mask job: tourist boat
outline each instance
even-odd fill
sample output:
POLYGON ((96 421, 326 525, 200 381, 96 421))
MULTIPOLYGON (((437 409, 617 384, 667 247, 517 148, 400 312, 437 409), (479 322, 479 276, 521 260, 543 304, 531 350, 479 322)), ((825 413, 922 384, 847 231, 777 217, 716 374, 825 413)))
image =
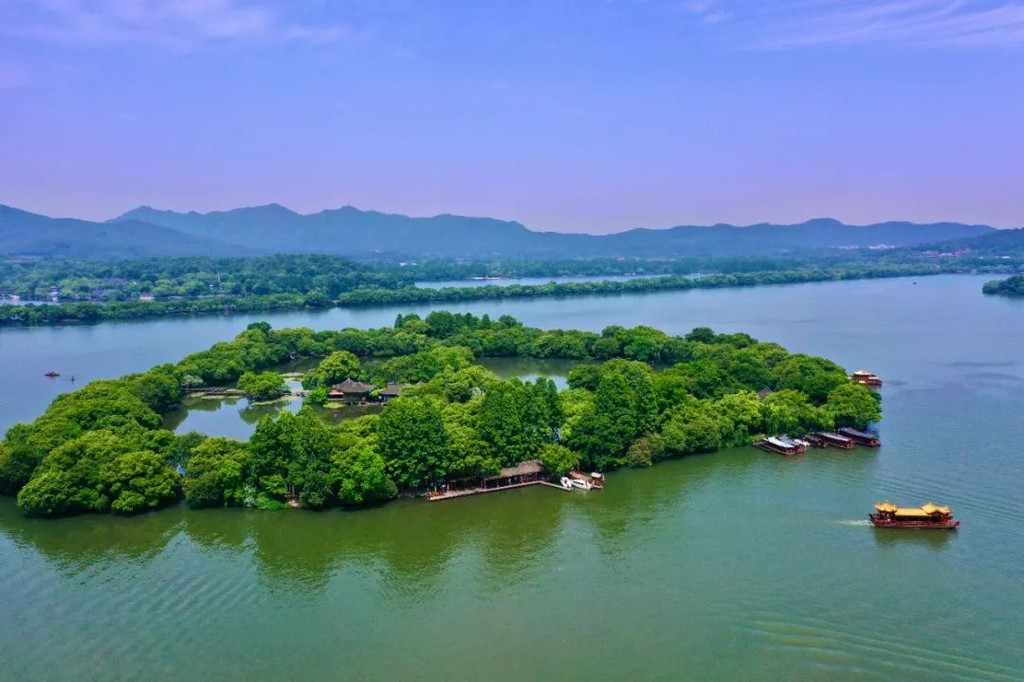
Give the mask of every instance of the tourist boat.
POLYGON ((789 456, 803 453, 806 449, 804 442, 789 438, 786 436, 773 436, 764 439, 755 443, 755 447, 766 451, 789 456))
POLYGON ((603 489, 604 485, 604 479, 603 474, 595 472, 590 473, 590 484, 592 488, 599 489, 603 489))
POLYGON ((859 370, 852 373, 849 377, 851 381, 869 386, 877 387, 881 387, 883 384, 882 380, 875 374, 864 370, 859 370))
POLYGON ((45 371, 44 375, 51 378, 59 377, 60 376, 59 372, 58 372, 54 370, 51 370, 46 372, 45 371))
POLYGON ((818 448, 822 448, 826 447, 826 441, 819 436, 813 433, 809 433, 804 436, 802 440, 812 446, 818 448))
POLYGON ((876 447, 880 446, 880 440, 876 434, 862 431, 848 427, 843 427, 836 430, 839 434, 853 440, 858 445, 872 447, 876 447))
POLYGON ((874 505, 877 513, 869 514, 869 520, 875 527, 884 528, 930 529, 951 530, 959 527, 960 522, 953 519, 950 507, 936 505, 930 502, 918 508, 900 508, 890 502, 886 501, 874 505))
POLYGON ((576 488, 583 490, 588 490, 592 487, 589 482, 581 479, 574 478, 570 479, 571 485, 576 488))
POLYGON ((835 432, 827 431, 819 431, 812 434, 824 442, 825 446, 849 450, 854 448, 855 444, 854 440, 846 436, 835 432))

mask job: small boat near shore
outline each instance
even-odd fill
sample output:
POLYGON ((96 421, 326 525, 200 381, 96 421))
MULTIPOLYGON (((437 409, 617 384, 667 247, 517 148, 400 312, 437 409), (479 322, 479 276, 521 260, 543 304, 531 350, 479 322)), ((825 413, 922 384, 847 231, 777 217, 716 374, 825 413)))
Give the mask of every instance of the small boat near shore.
POLYGON ((44 376, 52 378, 55 378, 60 376, 59 372, 55 370, 50 370, 46 372, 45 371, 44 376))
POLYGON ((858 370, 849 375, 849 379, 853 382, 868 386, 877 387, 881 387, 883 384, 882 380, 875 374, 864 370, 858 370))
POLYGON ((869 514, 869 519, 873 526, 881 528, 929 529, 944 530, 955 530, 961 523, 953 518, 951 508, 947 506, 940 506, 930 502, 920 507, 911 508, 899 507, 887 501, 875 504, 876 513, 869 514))
POLYGON ((599 473, 591 473, 589 474, 577 471, 569 471, 566 477, 569 480, 571 487, 582 490, 589 490, 593 489, 600 490, 604 488, 604 476, 599 473))

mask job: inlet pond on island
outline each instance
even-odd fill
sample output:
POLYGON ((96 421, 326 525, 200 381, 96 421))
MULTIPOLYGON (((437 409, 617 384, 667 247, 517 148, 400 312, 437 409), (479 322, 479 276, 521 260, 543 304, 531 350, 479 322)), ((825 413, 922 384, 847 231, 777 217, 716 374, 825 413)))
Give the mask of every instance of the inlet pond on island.
MULTIPOLYGON (((433 676, 455 679, 850 679, 1007 680, 1024 678, 1022 587, 1024 583, 1024 455, 1024 301, 979 295, 985 276, 941 276, 587 298, 490 301, 438 306, 457 312, 511 314, 530 326, 599 330, 608 325, 650 325, 676 335, 698 326, 739 333, 878 373, 886 381, 880 450, 815 450, 791 459, 744 448, 665 462, 649 469, 615 471, 603 492, 568 494, 540 487, 441 503, 407 500, 360 512, 190 510, 183 506, 129 519, 98 515, 46 521, 22 517, 13 498, 0 498, 0 639, 5 679, 250 679, 276 673, 313 679, 404 679, 433 676), (872 503, 884 499, 911 506, 931 500, 952 506, 963 525, 957 533, 885 532, 865 523, 872 503)), ((314 329, 388 326, 400 312, 429 313, 431 305, 16 329, 0 331, 0 428, 36 418, 56 395, 92 380, 141 371, 231 338, 255 319, 314 329)), ((177 427, 245 438, 265 409, 240 401, 207 403, 168 417, 177 427)), ((568 367, 522 360, 498 361, 490 366, 501 376, 564 375, 568 367)))

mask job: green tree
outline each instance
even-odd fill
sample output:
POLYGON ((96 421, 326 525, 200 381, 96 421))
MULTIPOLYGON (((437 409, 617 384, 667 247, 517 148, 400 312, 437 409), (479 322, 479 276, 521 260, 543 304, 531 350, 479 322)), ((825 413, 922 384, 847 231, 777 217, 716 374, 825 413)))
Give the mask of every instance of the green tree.
POLYGON ((880 421, 881 417, 880 401, 877 393, 862 385, 851 382, 847 382, 838 386, 829 392, 825 408, 832 416, 836 426, 850 426, 861 429, 866 428, 870 422, 880 421))
POLYGON ((265 372, 258 374, 250 371, 244 373, 239 379, 237 385, 249 400, 256 401, 265 401, 279 398, 287 389, 282 375, 276 372, 265 372))
POLYGON ((155 509, 179 498, 181 487, 181 476, 164 465, 162 457, 150 451, 138 451, 120 454, 100 467, 99 481, 108 491, 111 511, 121 514, 132 514, 155 509))
POLYGON ((346 350, 339 350, 332 353, 322 360, 316 369, 308 373, 303 377, 302 384, 304 388, 309 389, 320 387, 328 387, 348 379, 357 379, 362 376, 362 370, 359 359, 352 353, 346 350))
POLYGON ((365 442, 334 455, 330 476, 330 483, 340 504, 348 506, 357 506, 385 501, 394 497, 397 493, 397 487, 388 474, 387 465, 383 457, 374 450, 372 446, 365 442))
POLYGON ((667 452, 674 455, 683 455, 714 450, 722 446, 722 425, 711 401, 703 401, 690 397, 685 401, 676 405, 666 413, 661 435, 667 452))
POLYGON ((199 507, 212 506, 242 506, 245 495, 246 477, 249 470, 249 453, 244 443, 226 438, 208 438, 196 448, 188 462, 184 483, 186 500, 191 504, 199 507))
POLYGON ((553 443, 546 443, 540 448, 539 457, 545 469, 550 473, 556 476, 562 476, 568 472, 575 469, 579 466, 581 458, 579 453, 575 452, 564 446, 553 443))
POLYGON ((437 403, 429 398, 401 397, 389 403, 382 413, 377 431, 379 451, 387 462, 389 471, 396 482, 404 488, 421 488, 432 482, 442 480, 450 471, 450 448, 441 410, 437 403))

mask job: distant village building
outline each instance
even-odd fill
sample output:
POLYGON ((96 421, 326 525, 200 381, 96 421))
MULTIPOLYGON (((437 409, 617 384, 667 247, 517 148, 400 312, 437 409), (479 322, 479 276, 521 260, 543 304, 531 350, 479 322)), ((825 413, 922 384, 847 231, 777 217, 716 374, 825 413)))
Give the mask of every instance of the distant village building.
POLYGON ((766 387, 757 392, 758 399, 762 401, 774 392, 770 389, 766 387))

